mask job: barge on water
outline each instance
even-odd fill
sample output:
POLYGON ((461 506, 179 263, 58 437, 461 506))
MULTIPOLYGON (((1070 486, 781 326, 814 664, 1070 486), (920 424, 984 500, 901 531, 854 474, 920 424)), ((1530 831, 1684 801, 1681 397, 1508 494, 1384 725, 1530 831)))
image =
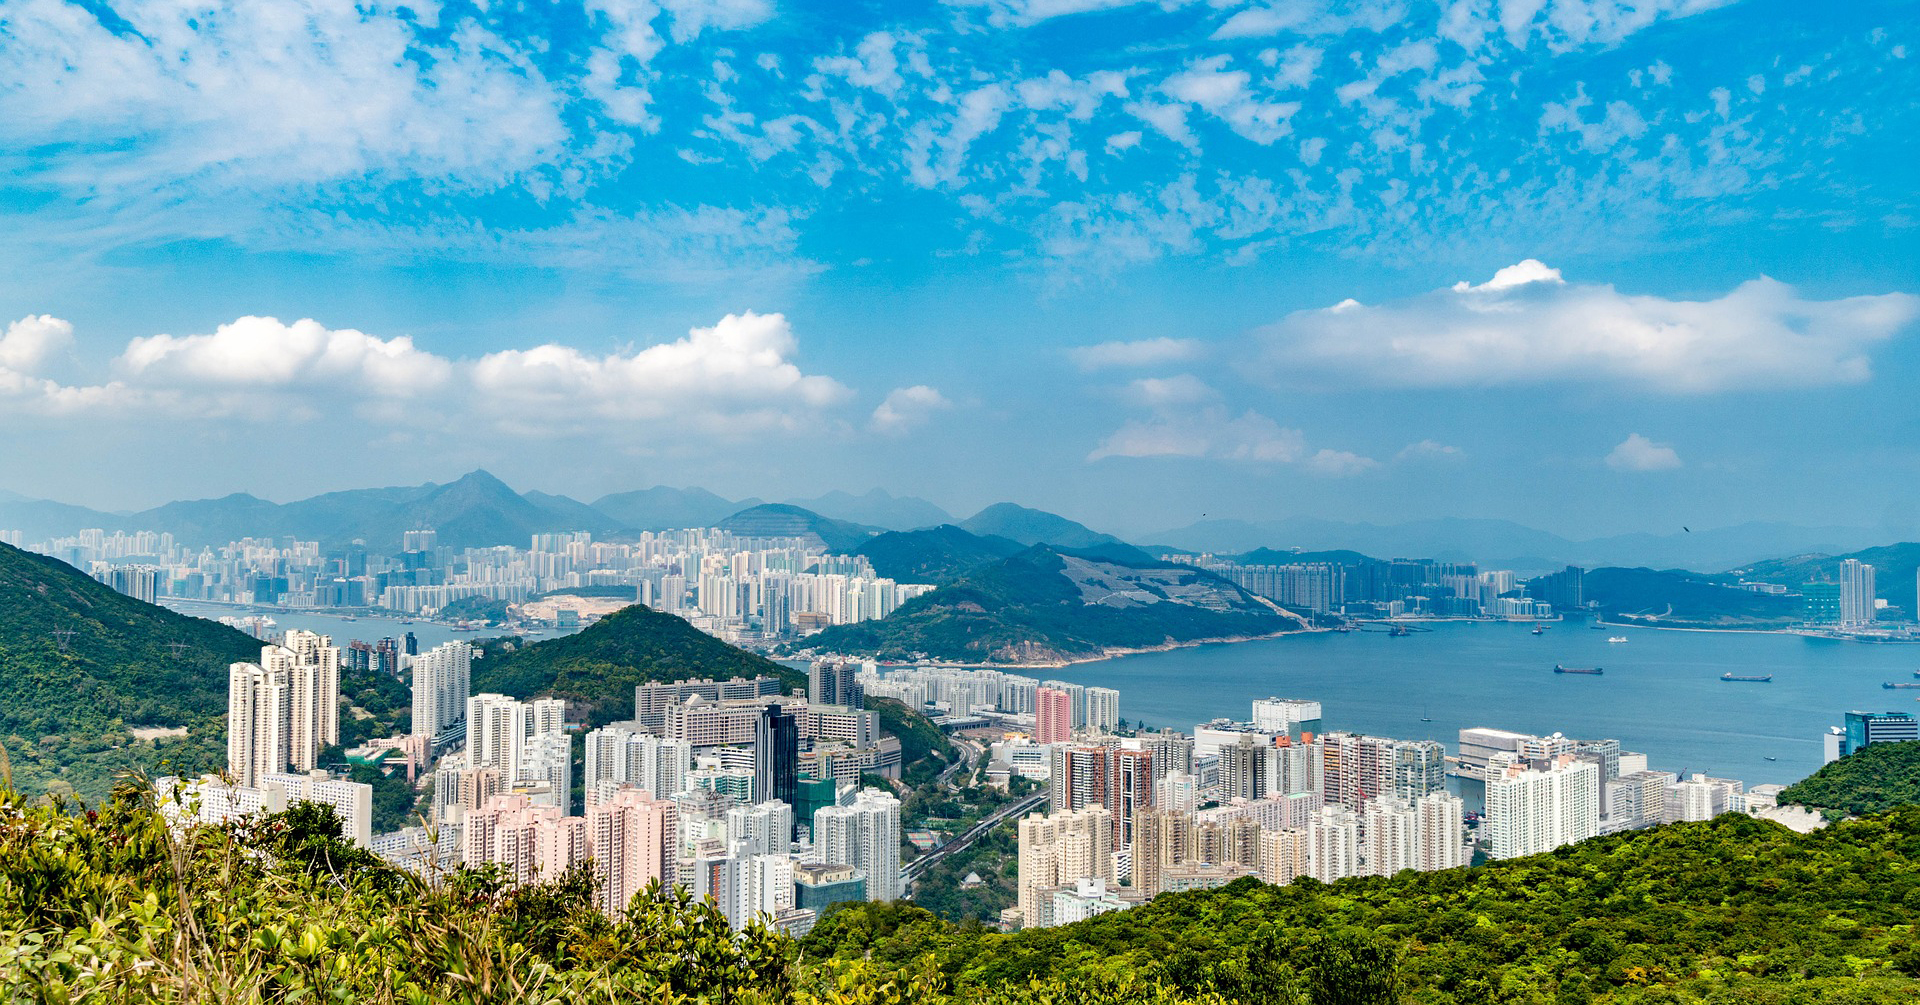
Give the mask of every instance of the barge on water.
POLYGON ((1554 674, 1603 675, 1604 671, 1603 667, 1570 667, 1557 664, 1554 668, 1554 674))
POLYGON ((1759 675, 1738 675, 1727 673, 1720 678, 1724 682, 1745 682, 1768 683, 1772 682, 1773 674, 1759 675))

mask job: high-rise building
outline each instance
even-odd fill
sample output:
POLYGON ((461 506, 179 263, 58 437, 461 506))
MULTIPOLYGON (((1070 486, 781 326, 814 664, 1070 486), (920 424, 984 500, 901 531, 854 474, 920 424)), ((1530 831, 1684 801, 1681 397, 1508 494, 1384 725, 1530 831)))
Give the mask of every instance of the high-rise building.
POLYGON ((1858 626, 1871 624, 1876 618, 1876 599, 1875 566, 1853 559, 1846 559, 1841 564, 1839 579, 1839 620, 1843 625, 1858 626))
POLYGON ((289 760, 290 692, 286 674, 254 663, 235 663, 230 665, 228 724, 228 772, 240 786, 255 788, 264 776, 284 770, 289 760))
POLYGON ((1497 754, 1491 760, 1486 781, 1486 817, 1483 825, 1491 841, 1490 858, 1501 859, 1540 853, 1597 835, 1599 826, 1600 766, 1566 753, 1550 759, 1523 759, 1511 754, 1497 754))
POLYGON ((467 702, 471 695, 472 646, 464 641, 451 641, 414 657, 412 663, 412 733, 428 738, 429 743, 465 722, 467 702))
POLYGON ((1415 861, 1411 867, 1421 871, 1435 871, 1464 867, 1471 863, 1471 850, 1464 840, 1464 807, 1460 799, 1443 791, 1431 793, 1414 803, 1418 816, 1418 844, 1415 861))
POLYGON ((462 862, 471 867, 495 862, 503 866, 510 881, 519 884, 551 880, 592 857, 586 819, 567 816, 558 807, 534 804, 523 794, 496 795, 476 810, 467 812, 462 830, 462 862))
POLYGON ((1120 716, 1120 693, 1115 689, 1100 687, 1087 687, 1086 692, 1086 728, 1098 734, 1111 734, 1119 728, 1120 716))
POLYGON ((808 697, 811 704, 842 705, 854 708, 864 707, 864 692, 858 677, 860 668, 858 664, 848 661, 823 661, 814 662, 810 668, 808 697))
POLYGON ((339 743, 339 673, 340 651, 331 645, 330 638, 302 630, 287 632, 283 646, 263 649, 263 666, 284 670, 288 681, 290 716, 288 737, 290 762, 297 771, 306 772, 316 768, 319 751, 339 743))
POLYGON ((1842 588, 1839 583, 1805 583, 1800 590, 1803 603, 1803 618, 1807 623, 1817 625, 1832 625, 1841 623, 1843 619, 1841 594, 1842 588))
POLYGON ((1252 723, 1255 729, 1264 732, 1287 735, 1297 740, 1303 733, 1321 733, 1322 705, 1319 701, 1271 698, 1252 702, 1252 723))
POLYGON ((679 846, 678 810, 674 802, 654 799, 652 793, 638 789, 623 789, 587 810, 586 827, 590 839, 599 900, 603 910, 617 916, 648 883, 655 881, 670 887, 679 879, 677 870, 679 846))
POLYGON ((1070 701, 1069 729, 1078 729, 1088 725, 1087 701, 1087 688, 1083 685, 1055 680, 1042 681, 1042 686, 1066 693, 1070 701))
POLYGON ((899 855, 900 835, 900 801, 892 795, 877 789, 861 789, 850 804, 823 808, 816 812, 813 824, 813 857, 817 862, 852 866, 865 875, 868 900, 883 902, 900 899, 902 889, 899 855))
POLYGON ((792 807, 779 800, 729 808, 725 817, 726 839, 728 847, 741 854, 786 856, 791 851, 794 815, 792 807))
POLYGON ((1268 746, 1257 742, 1253 733, 1241 734, 1238 743, 1222 747, 1219 753, 1220 763, 1220 794, 1223 799, 1259 799, 1268 792, 1268 746))
POLYGON ((467 760, 471 767, 500 767, 508 780, 517 780, 519 776, 519 761, 526 738, 531 733, 527 705, 519 700, 497 693, 482 693, 470 697, 467 702, 467 760))
POLYGON ((517 774, 513 780, 516 784, 531 783, 545 788, 533 800, 557 806, 564 811, 571 811, 572 771, 572 737, 564 733, 546 733, 533 736, 525 741, 518 761, 517 774))
POLYGON ((628 785, 654 793, 663 798, 685 790, 693 761, 692 746, 685 741, 661 737, 640 731, 631 723, 617 723, 589 732, 585 737, 583 782, 589 806, 600 799, 602 793, 628 785))
POLYGON ((754 744, 754 797, 756 802, 779 801, 790 807, 797 803, 798 743, 798 721, 782 705, 775 703, 765 706, 756 724, 754 744))
POLYGON ((1019 908, 1023 924, 1044 924, 1040 901, 1051 889, 1090 877, 1115 882, 1111 814, 1101 805, 1077 810, 1059 811, 1046 815, 1033 814, 1019 821, 1018 856, 1019 908))
POLYGON ((1897 711, 1869 712, 1856 710, 1845 713, 1840 755, 1845 756, 1872 744, 1888 742, 1903 742, 1920 740, 1920 721, 1911 713, 1897 711))
POLYGON ((1071 695, 1066 691, 1049 686, 1041 686, 1035 690, 1036 720, 1035 742, 1042 744, 1060 743, 1071 740, 1074 727, 1071 695))

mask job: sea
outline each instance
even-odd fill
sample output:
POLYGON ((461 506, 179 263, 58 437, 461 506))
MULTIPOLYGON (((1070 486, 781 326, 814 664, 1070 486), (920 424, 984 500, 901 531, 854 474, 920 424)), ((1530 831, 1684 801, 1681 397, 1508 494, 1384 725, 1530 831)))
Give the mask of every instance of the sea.
MULTIPOLYGON (((372 643, 384 638, 402 639, 407 632, 413 632, 422 651, 452 640, 474 641, 503 634, 498 628, 461 632, 448 625, 422 620, 367 616, 348 617, 282 609, 164 598, 162 604, 177 613, 214 620, 224 617, 265 617, 275 621, 275 631, 306 630, 331 637, 335 645, 343 647, 355 639, 372 643)), ((572 634, 582 629, 576 626, 549 630, 531 637, 532 641, 572 634)))
POLYGON ((1823 735, 1850 710, 1920 712, 1920 689, 1884 689, 1883 682, 1920 683, 1920 645, 1856 643, 1783 634, 1675 631, 1558 622, 1534 636, 1531 623, 1433 622, 1404 637, 1380 631, 1324 632, 1132 655, 1029 673, 1039 677, 1120 690, 1120 714, 1131 722, 1186 730, 1217 717, 1249 719, 1253 700, 1271 696, 1321 701, 1324 727, 1408 739, 1438 739, 1454 754, 1460 728, 1489 727, 1542 735, 1558 732, 1579 739, 1617 738, 1625 750, 1646 753, 1652 769, 1735 778, 1752 784, 1792 783, 1815 771, 1823 761, 1823 735), (1603 668, 1601 675, 1555 674, 1554 665, 1603 668), (1771 683, 1723 682, 1725 675, 1774 675, 1771 683))

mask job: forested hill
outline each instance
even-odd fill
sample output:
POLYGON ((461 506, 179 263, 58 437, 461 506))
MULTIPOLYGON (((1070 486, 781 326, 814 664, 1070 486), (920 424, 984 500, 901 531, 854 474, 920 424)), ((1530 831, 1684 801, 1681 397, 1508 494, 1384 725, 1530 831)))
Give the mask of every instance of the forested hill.
POLYGON ((706 678, 777 676, 789 688, 805 689, 805 676, 792 668, 739 649, 697 629, 684 619, 636 604, 621 609, 576 634, 525 645, 497 639, 485 643, 482 658, 474 666, 472 680, 475 693, 495 692, 526 698, 547 695, 564 697, 588 706, 593 724, 631 718, 636 684, 706 678))
POLYGON ((1004 935, 945 923, 909 905, 848 905, 822 919, 803 943, 805 957, 868 960, 903 976, 935 966, 961 995, 1035 982, 1085 987, 1130 980, 1163 985, 1179 1002, 1214 993, 1235 1002, 1475 1005, 1486 1003, 1673 1003, 1909 1003, 1920 999, 1920 952, 1913 929, 1920 912, 1920 807, 1837 825, 1805 835, 1740 814, 1594 839, 1547 854, 1468 869, 1273 887, 1248 879, 1214 891, 1163 895, 1145 906, 1066 926, 1004 935))
POLYGON ((1812 775, 1782 791, 1779 801, 1846 814, 1869 814, 1909 805, 1920 805, 1920 742, 1893 742, 1871 744, 1821 768, 1812 775))
POLYGON ((977 568, 951 584, 908 602, 886 618, 830 628, 799 643, 818 651, 892 658, 928 657, 961 662, 1048 663, 1097 656, 1112 649, 1145 648, 1209 639, 1264 635, 1300 628, 1300 623, 1222 578, 1190 566, 1157 563, 1129 564, 1038 546, 977 568))
POLYGON ((105 798, 114 773, 127 767, 155 767, 161 757, 171 758, 170 770, 216 769, 224 758, 224 718, 229 664, 258 657, 260 643, 236 630, 126 597, 58 560, 0 545, 0 737, 14 770, 14 784, 24 792, 71 791, 93 803, 105 798), (128 727, 188 728, 187 739, 135 740, 128 727))

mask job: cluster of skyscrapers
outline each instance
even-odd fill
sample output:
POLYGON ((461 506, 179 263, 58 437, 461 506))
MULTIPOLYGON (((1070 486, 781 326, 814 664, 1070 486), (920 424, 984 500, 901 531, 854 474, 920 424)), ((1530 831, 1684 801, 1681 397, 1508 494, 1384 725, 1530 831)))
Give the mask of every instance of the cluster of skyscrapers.
POLYGON ((1482 571, 1472 564, 1403 559, 1342 562, 1315 560, 1246 564, 1212 555, 1167 554, 1162 560, 1192 564, 1227 578, 1249 592, 1294 609, 1359 618, 1402 617, 1537 619, 1550 616, 1556 611, 1582 607, 1583 570, 1574 567, 1531 581, 1521 581, 1512 570, 1482 571))
POLYGON ((627 588, 636 602, 684 616, 712 634, 742 642, 784 639, 829 626, 883 617, 932 586, 900 583, 877 575, 864 558, 829 555, 812 539, 748 537, 713 529, 647 532, 628 542, 597 542, 586 532, 536 534, 526 549, 510 546, 453 549, 439 546, 433 529, 407 531, 398 554, 382 555, 357 545, 325 550, 316 542, 246 539, 218 548, 182 548, 171 534, 88 531, 30 546, 86 570, 120 591, 150 602, 174 598, 308 609, 374 608, 427 616, 469 597, 518 605, 546 593, 583 588, 627 588))

